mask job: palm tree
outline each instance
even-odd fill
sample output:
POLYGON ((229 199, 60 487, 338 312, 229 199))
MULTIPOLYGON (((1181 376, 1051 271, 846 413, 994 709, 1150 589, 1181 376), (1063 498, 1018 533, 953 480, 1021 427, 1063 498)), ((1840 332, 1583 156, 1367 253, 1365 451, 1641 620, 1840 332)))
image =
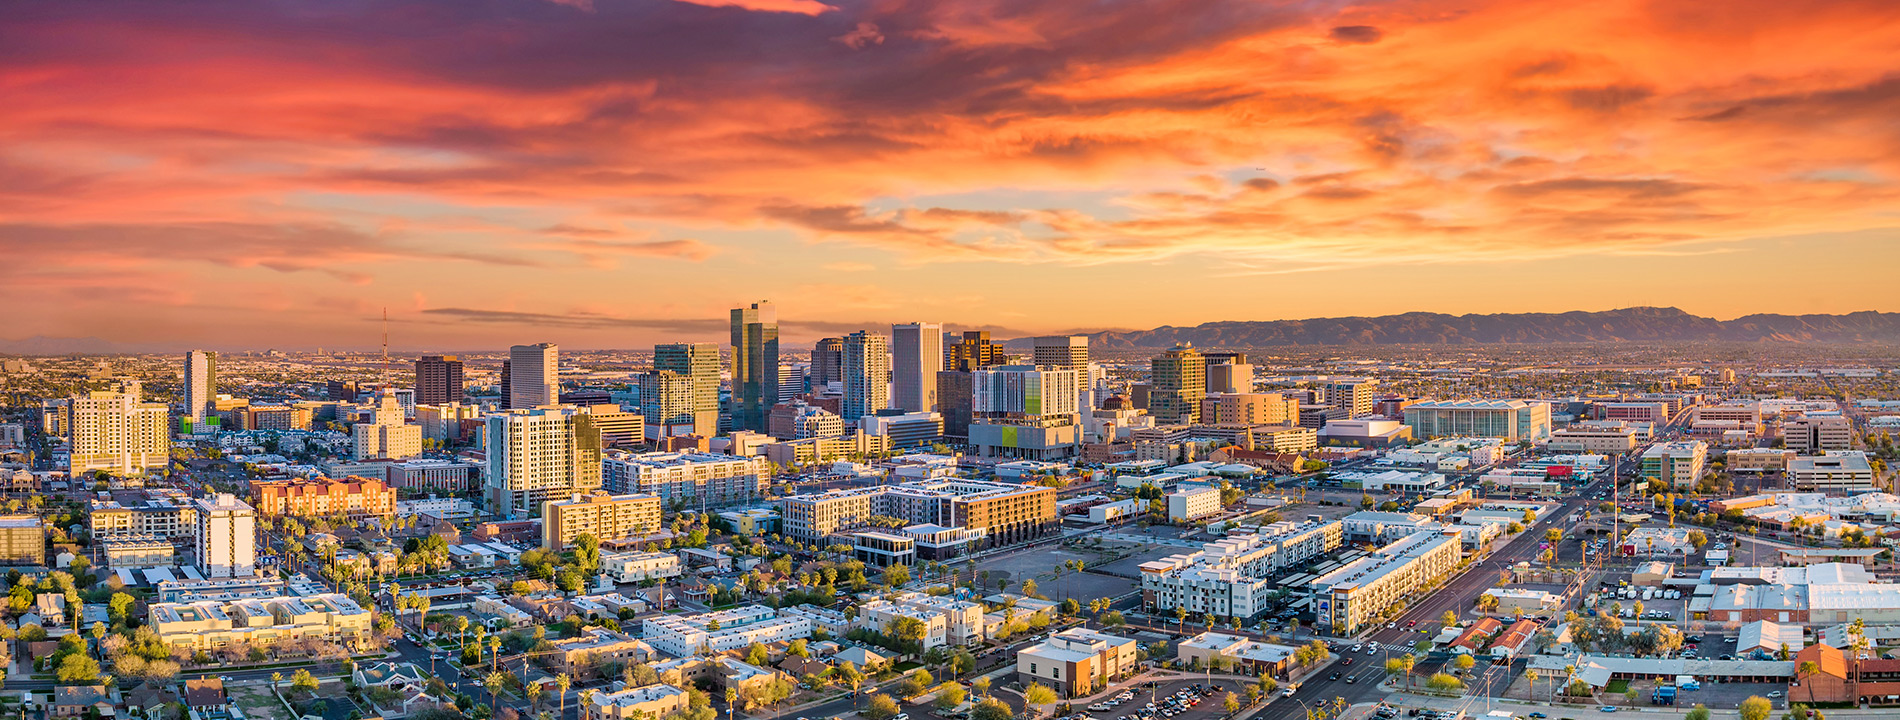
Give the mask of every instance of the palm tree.
POLYGON ((1534 669, 1529 669, 1524 674, 1530 685, 1530 691, 1532 696, 1534 697, 1535 684, 1540 677, 1540 673, 1534 669))
MULTIPOLYGON (((1804 661, 1799 664, 1797 673, 1798 679, 1804 681, 1818 671, 1818 664, 1812 661, 1804 661)), ((1813 688, 1812 684, 1803 683, 1806 688, 1809 702, 1813 702, 1813 688)))
POLYGON ((729 687, 724 690, 724 698, 728 708, 728 719, 732 718, 733 716, 738 695, 736 688, 729 687))
POLYGON ((498 693, 505 686, 506 678, 504 674, 497 672, 492 672, 483 680, 482 685, 491 695, 491 708, 498 706, 498 693))
POLYGON ((488 639, 488 643, 491 656, 491 671, 498 670, 499 651, 502 643, 501 638, 497 635, 491 635, 488 639))
POLYGON ((578 714, 584 719, 587 715, 586 709, 596 692, 594 689, 584 689, 578 692, 577 698, 579 705, 578 714))
POLYGON ((271 681, 274 690, 278 690, 281 686, 283 679, 283 674, 280 672, 273 672, 271 675, 271 681))
POLYGON ((560 719, 565 720, 565 697, 571 686, 572 678, 568 673, 564 672, 557 675, 554 680, 559 695, 560 711, 560 719))

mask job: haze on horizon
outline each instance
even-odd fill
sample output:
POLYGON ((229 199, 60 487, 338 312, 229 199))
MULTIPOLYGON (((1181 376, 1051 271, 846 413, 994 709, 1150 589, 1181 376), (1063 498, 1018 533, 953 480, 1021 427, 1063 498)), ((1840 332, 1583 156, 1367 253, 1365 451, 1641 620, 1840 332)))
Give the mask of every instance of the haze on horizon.
POLYGON ((841 329, 919 320, 1011 334, 1411 312, 1555 312, 1663 305, 1710 317, 1900 309, 1900 287, 1867 271, 1900 268, 1900 57, 1900 6, 1890 2, 1431 0, 1401 3, 870 1, 819 0, 393 0, 389 2, 15 3, 0 33, 0 303, 13 310, 0 338, 44 336, 249 347, 372 347, 385 306, 399 347, 469 349, 548 340, 577 348, 637 348, 661 341, 724 339, 727 308, 772 299, 794 343, 841 329))

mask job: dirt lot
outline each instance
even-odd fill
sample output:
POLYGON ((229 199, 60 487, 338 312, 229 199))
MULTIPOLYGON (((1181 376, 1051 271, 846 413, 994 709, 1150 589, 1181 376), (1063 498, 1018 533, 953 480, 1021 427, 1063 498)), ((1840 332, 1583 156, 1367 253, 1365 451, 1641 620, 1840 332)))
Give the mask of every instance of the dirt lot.
POLYGON ((1098 561, 1103 555, 1093 552, 1062 548, 1047 548, 987 559, 977 565, 978 571, 985 570, 992 572, 992 584, 997 573, 1005 573, 1011 582, 1010 590, 1020 589, 1022 579, 1033 578, 1039 587, 1039 592, 1053 599, 1068 597, 1083 599, 1118 596, 1135 590, 1138 584, 1132 580, 1087 573, 1078 575, 1066 570, 1058 581, 1053 572, 1067 561, 1080 560, 1086 564, 1098 561))

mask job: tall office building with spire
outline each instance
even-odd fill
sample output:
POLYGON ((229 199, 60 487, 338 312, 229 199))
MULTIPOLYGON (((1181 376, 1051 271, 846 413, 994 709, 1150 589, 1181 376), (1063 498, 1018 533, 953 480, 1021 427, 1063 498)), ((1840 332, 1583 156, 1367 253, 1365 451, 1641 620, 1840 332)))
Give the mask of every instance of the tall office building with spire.
POLYGON ((194 428, 203 422, 208 415, 214 414, 217 391, 217 353, 211 351, 196 350, 186 353, 184 369, 185 384, 184 399, 184 412, 194 428))
POLYGON ((674 343, 656 345, 654 352, 655 372, 670 372, 688 379, 691 385, 690 398, 692 420, 695 434, 709 436, 717 434, 718 427, 720 372, 721 367, 720 352, 716 343, 674 343))
POLYGON ((859 418, 890 407, 890 390, 891 364, 888 339, 884 335, 866 331, 857 331, 845 337, 843 357, 844 394, 840 416, 848 423, 856 423, 859 418))
POLYGON ((732 376, 733 417, 732 428, 765 433, 768 410, 778 401, 779 367, 779 329, 775 306, 769 302, 758 302, 748 307, 732 309, 730 317, 730 341, 733 348, 732 376))
POLYGON ((929 323, 912 323, 892 326, 891 344, 892 348, 892 405, 908 412, 931 412, 939 409, 937 394, 937 373, 943 369, 944 355, 942 325, 929 323))
POLYGON ((559 403, 558 359, 559 353, 558 346, 549 342, 530 345, 517 345, 510 348, 508 408, 532 408, 559 403))

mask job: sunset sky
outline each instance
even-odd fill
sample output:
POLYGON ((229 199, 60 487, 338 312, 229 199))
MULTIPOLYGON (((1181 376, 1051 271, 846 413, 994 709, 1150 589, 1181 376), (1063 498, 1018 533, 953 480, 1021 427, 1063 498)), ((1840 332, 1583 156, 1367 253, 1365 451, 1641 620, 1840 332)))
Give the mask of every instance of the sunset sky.
POLYGON ((1662 304, 1709 316, 1900 309, 1900 2, 1428 0, 1376 3, 1237 0, 568 0, 20 2, 0 22, 0 305, 8 308, 0 339, 42 335, 227 347, 371 347, 385 305, 398 349, 474 349, 545 340, 579 348, 636 348, 667 340, 722 340, 727 308, 772 299, 795 341, 873 323, 932 321, 1008 334, 1349 315, 1587 310, 1662 304))

